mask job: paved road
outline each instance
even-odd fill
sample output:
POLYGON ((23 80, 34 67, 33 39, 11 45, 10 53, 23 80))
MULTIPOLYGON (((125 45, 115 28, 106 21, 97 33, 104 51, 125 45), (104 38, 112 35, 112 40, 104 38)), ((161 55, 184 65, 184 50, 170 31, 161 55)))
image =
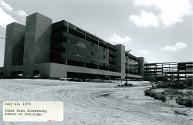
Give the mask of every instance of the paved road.
MULTIPOLYGON (((145 97, 143 93, 144 89, 148 87, 148 82, 131 82, 137 86, 126 88, 117 88, 116 85, 121 83, 85 83, 73 82, 50 80, 0 80, 0 100, 1 102, 0 107, 2 107, 2 101, 9 100, 44 100, 51 101, 55 100, 64 102, 64 122, 42 123, 35 123, 38 125, 103 125, 189 125, 193 124, 193 119, 191 115, 187 116, 175 114, 174 111, 180 109, 180 106, 176 106, 153 99, 149 97, 145 97)), ((0 125, 35 125, 31 122, 19 123, 6 123, 0 120, 0 125)), ((0 108, 0 116, 2 120, 2 108, 0 108)), ((184 108, 189 112, 193 111, 192 109, 188 109, 184 108)))

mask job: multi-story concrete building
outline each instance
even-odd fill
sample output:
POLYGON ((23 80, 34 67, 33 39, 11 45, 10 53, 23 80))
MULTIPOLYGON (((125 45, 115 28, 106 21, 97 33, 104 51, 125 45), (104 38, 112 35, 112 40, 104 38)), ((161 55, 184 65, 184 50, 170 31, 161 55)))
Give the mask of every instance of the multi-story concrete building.
POLYGON ((20 75, 24 77, 32 77, 38 75, 42 77, 53 78, 69 77, 92 78, 120 78, 125 79, 126 76, 130 78, 143 78, 143 70, 144 60, 142 57, 138 58, 126 52, 124 45, 113 45, 91 34, 68 22, 63 20, 59 22, 52 23, 52 19, 38 13, 33 14, 28 16, 26 20, 26 26, 16 23, 12 23, 8 25, 6 31, 6 35, 5 54, 4 65, 2 73, 5 77, 12 77, 20 75))

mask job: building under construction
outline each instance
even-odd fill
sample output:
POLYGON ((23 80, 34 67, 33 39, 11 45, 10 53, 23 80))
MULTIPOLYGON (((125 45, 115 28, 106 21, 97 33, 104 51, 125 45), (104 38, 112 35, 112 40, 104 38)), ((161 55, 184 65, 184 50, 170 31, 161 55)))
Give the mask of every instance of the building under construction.
POLYGON ((144 67, 144 73, 145 71, 144 77, 146 80, 153 81, 168 79, 171 80, 181 80, 192 79, 193 77, 193 62, 166 62, 162 63, 146 63, 144 67))

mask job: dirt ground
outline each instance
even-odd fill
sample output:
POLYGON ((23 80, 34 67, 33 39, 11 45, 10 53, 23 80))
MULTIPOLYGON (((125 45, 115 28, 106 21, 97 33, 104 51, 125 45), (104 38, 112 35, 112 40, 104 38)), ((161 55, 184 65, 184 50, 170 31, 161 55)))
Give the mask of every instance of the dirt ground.
POLYGON ((154 100, 153 98, 144 96, 144 90, 149 86, 149 82, 135 82, 137 81, 130 82, 135 85, 133 87, 121 88, 116 87, 120 82, 109 83, 79 82, 60 81, 54 80, 40 80, 36 79, 32 80, 28 79, 24 80, 12 80, 0 80, 0 125, 62 125, 193 125, 193 108, 186 108, 182 106, 174 105, 171 103, 165 103, 158 100, 154 100), (7 100, 14 101, 31 101, 29 100, 38 101, 64 101, 64 122, 14 122, 10 123, 2 121, 2 102, 7 100), (179 110, 183 110, 189 115, 187 116, 183 115, 174 113, 179 110))

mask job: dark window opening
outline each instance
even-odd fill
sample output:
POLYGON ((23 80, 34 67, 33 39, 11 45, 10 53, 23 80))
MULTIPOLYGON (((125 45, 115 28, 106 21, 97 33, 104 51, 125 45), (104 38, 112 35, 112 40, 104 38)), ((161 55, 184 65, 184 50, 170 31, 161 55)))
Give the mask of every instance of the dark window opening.
POLYGON ((117 51, 115 47, 111 45, 110 47, 109 45, 109 50, 115 52, 117 51))
POLYGON ((60 43, 64 42, 67 43, 68 42, 66 37, 64 36, 53 36, 52 39, 52 41, 50 42, 55 43, 60 43))
POLYGON ((91 63, 87 63, 86 62, 85 67, 88 68, 98 69, 98 65, 96 65, 91 63))
POLYGON ((89 36, 86 36, 86 40, 91 42, 92 43, 96 44, 97 45, 98 45, 98 41, 95 39, 89 36))
MULTIPOLYGON (((99 66, 99 69, 104 70, 108 70, 108 67, 106 66, 99 66)), ((104 65, 104 64, 103 63, 103 65, 104 65)))
POLYGON ((61 46, 51 46, 51 50, 61 53, 66 53, 66 48, 61 46))
POLYGON ((51 58, 51 60, 49 61, 56 63, 62 64, 66 64, 66 59, 62 58, 51 58))
POLYGON ((109 67, 109 71, 118 72, 117 68, 109 67))
POLYGON ((36 77, 40 77, 40 71, 38 70, 34 70, 33 72, 33 76, 36 77))
POLYGON ((74 35, 83 39, 85 39, 85 35, 82 33, 70 28, 69 31, 69 33, 74 35))
POLYGON ((72 60, 67 60, 67 65, 77 66, 84 67, 84 63, 80 61, 72 60))
POLYGON ((76 28, 77 31, 83 33, 84 34, 88 34, 86 32, 79 28, 76 28))
POLYGON ((109 53, 109 57, 112 58, 116 58, 116 55, 109 53))
POLYGON ((108 45, 105 44, 101 42, 99 42, 99 46, 100 46, 104 48, 108 49, 108 45))
POLYGON ((62 58, 62 53, 61 53, 54 51, 50 51, 50 58, 62 58))
POLYGON ((61 25, 63 26, 60 26, 52 28, 52 33, 56 33, 64 31, 67 32, 67 26, 61 25))
POLYGON ((109 61, 109 64, 112 65, 116 65, 116 62, 112 61, 109 61))

